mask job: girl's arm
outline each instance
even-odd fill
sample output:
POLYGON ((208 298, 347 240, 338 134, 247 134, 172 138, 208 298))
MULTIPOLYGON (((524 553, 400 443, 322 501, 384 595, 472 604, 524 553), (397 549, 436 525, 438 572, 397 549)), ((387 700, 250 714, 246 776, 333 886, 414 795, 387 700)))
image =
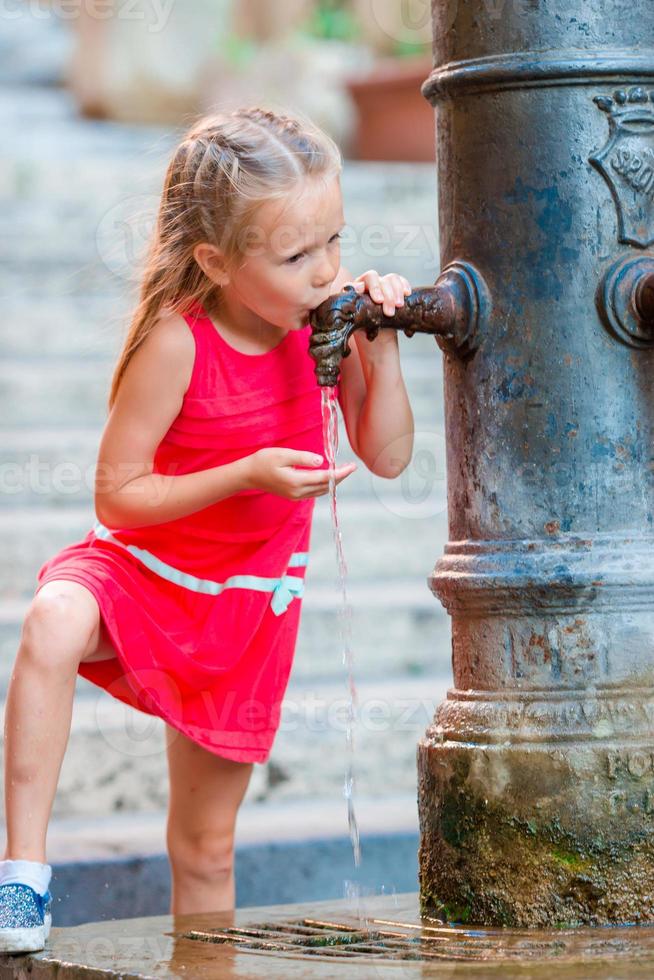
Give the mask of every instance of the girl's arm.
MULTIPOLYGON (((363 331, 355 331, 349 338, 350 355, 341 362, 340 403, 351 448, 374 475, 391 479, 397 477, 409 464, 413 450, 414 420, 401 371, 397 330, 381 329, 374 341, 369 341, 363 331)), ((382 277, 372 270, 355 279, 342 266, 332 286, 332 294, 341 292, 346 284, 352 283, 360 293, 367 290, 374 301, 384 303, 385 312, 390 315, 412 289, 405 278, 394 274, 382 277)))
POLYGON ((95 512, 99 521, 109 527, 125 529, 162 523, 186 516, 248 487, 249 475, 247 457, 225 465, 182 475, 153 474, 152 470, 156 449, 181 409, 184 395, 190 382, 195 354, 194 339, 182 317, 176 313, 161 317, 151 332, 132 356, 127 366, 101 440, 95 479, 95 512))

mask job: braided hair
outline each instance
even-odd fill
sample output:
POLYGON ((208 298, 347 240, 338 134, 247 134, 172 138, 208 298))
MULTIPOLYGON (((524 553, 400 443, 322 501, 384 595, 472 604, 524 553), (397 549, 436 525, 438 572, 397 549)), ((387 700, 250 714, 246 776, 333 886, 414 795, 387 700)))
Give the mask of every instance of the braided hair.
POLYGON ((294 193, 304 177, 330 177, 339 173, 343 165, 340 150, 330 136, 306 119, 253 106, 201 117, 189 128, 178 145, 167 168, 155 227, 141 278, 139 299, 111 380, 108 408, 112 407, 129 359, 150 332, 163 309, 182 313, 195 301, 209 309, 218 307, 218 289, 198 265, 193 254, 196 244, 206 242, 221 248, 228 262, 233 264, 244 254, 247 231, 256 210, 267 201, 294 193))

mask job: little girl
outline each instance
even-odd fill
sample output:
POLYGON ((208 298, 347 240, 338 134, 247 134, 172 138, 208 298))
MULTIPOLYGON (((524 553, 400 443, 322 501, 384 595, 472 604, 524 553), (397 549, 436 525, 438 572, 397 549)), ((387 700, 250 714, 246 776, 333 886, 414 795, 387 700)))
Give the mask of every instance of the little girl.
MULTIPOLYGON (((341 157, 335 142, 313 124, 256 107, 199 119, 179 144, 169 165, 138 304, 111 383, 108 420, 100 443, 95 486, 95 525, 82 540, 62 549, 39 568, 35 594, 25 619, 5 710, 5 788, 7 847, 0 865, 0 951, 42 950, 51 923, 50 865, 45 863, 46 832, 70 726, 75 680, 78 673, 126 704, 164 720, 170 780, 167 844, 172 874, 171 913, 234 909, 233 847, 236 816, 255 762, 264 763, 270 755, 294 654, 315 498, 329 492, 330 472, 324 464, 321 396, 309 351, 309 312, 349 282, 393 314, 412 288, 405 277, 368 272, 353 280, 340 263, 339 237, 344 223, 340 185, 341 157)), ((352 450, 374 474, 393 479, 406 467, 412 452, 413 420, 400 368, 397 331, 384 329, 372 343, 357 330, 336 391, 352 450)), ((337 484, 354 471, 355 462, 331 471, 337 484)))

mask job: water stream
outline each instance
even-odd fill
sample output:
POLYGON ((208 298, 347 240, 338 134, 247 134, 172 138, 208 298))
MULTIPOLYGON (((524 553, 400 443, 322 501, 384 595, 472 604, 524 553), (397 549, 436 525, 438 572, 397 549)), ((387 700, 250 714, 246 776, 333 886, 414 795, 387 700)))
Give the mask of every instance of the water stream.
MULTIPOLYGON (((360 839, 354 804, 354 727, 358 709, 357 693, 353 673, 352 610, 347 597, 347 570, 338 518, 336 481, 332 475, 329 482, 332 526, 337 558, 338 576, 336 581, 342 600, 338 615, 340 635, 343 653, 342 663, 347 669, 347 679, 349 695, 346 730, 346 743, 348 755, 344 785, 344 796, 347 802, 347 809, 349 832, 352 845, 355 865, 358 870, 361 863, 361 852, 360 839)), ((323 441, 329 470, 335 470, 338 448, 338 405, 335 387, 322 387, 322 400, 323 441)), ((358 914, 368 921, 368 917, 362 907, 361 888, 355 882, 346 882, 346 897, 358 899, 358 914)))

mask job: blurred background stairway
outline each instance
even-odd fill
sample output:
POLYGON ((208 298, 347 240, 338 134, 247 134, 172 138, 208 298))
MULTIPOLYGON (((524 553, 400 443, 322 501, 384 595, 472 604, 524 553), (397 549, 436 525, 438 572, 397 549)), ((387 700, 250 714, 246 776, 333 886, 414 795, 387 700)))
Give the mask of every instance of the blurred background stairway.
MULTIPOLYGON (((72 41, 66 25, 53 16, 4 18, 0 19, 0 273, 2 352, 0 368, 0 692, 4 700, 26 610, 34 591, 36 570, 55 550, 82 537, 93 523, 93 476, 112 368, 121 344, 137 286, 132 265, 149 234, 167 160, 178 133, 171 127, 82 119, 62 80, 72 41)), ((355 796, 370 827, 417 828, 415 747, 450 683, 449 621, 425 581, 446 540, 445 483, 441 354, 433 338, 400 335, 401 359, 415 417, 416 437, 413 462, 397 481, 377 479, 363 466, 338 489, 338 504, 349 577, 359 718, 355 731, 355 796)), ((347 834, 347 818, 342 789, 348 757, 344 732, 348 691, 339 633, 340 600, 328 497, 318 498, 297 655, 271 760, 255 768, 242 813, 243 834, 279 827, 347 834)), ((139 844, 163 851, 163 825, 167 796, 167 775, 162 722, 128 708, 78 676, 72 729, 55 802, 49 840, 51 861, 102 853, 127 854, 139 844)), ((348 226, 342 262, 356 275, 370 268, 404 273, 414 286, 432 284, 438 274, 435 167, 431 164, 346 162, 342 182, 348 226)), ((353 459, 341 421, 339 460, 353 459)))

